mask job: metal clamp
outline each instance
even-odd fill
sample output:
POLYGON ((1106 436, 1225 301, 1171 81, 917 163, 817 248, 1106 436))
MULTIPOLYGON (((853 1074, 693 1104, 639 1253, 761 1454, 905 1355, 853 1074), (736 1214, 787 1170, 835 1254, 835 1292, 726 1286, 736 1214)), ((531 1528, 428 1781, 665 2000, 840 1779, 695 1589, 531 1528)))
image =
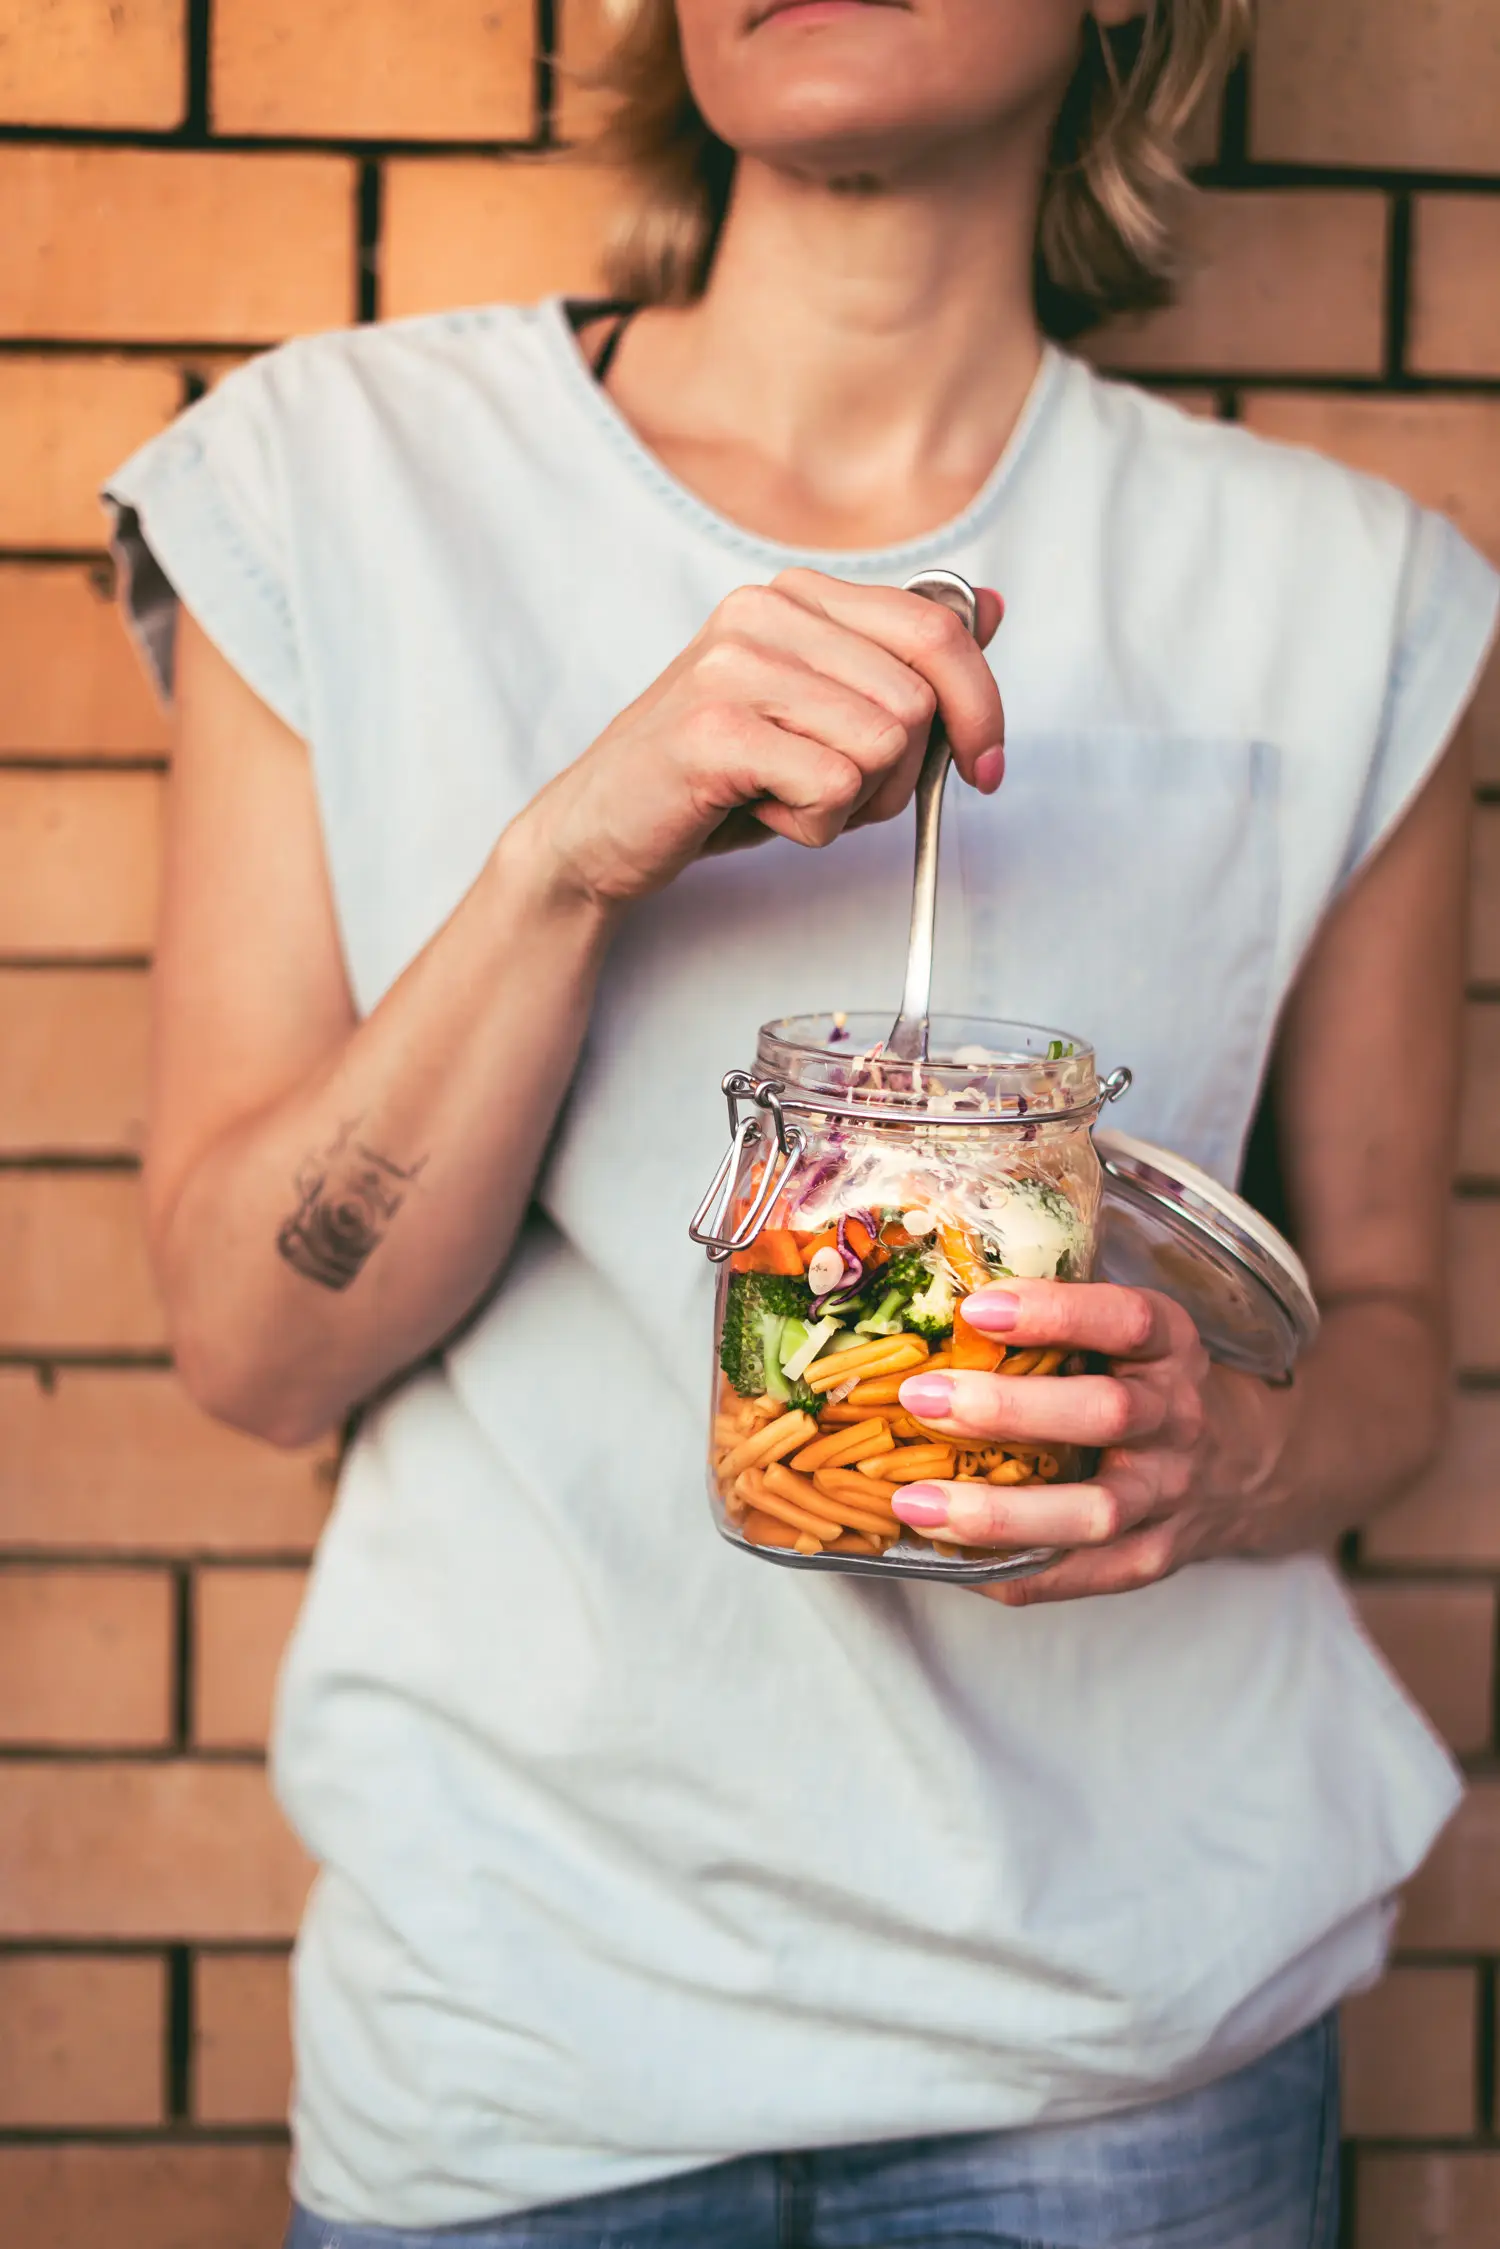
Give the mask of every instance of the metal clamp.
POLYGON ((721 1082, 729 1110, 731 1141, 689 1226, 690 1239, 705 1248, 711 1262, 718 1263, 754 1243, 789 1174, 808 1144, 801 1129, 787 1126, 780 1096, 785 1089, 781 1081, 755 1079, 743 1071, 730 1071, 721 1082), (738 1225, 724 1232, 743 1155, 764 1139, 763 1115, 771 1119, 776 1154, 768 1156, 765 1172, 749 1209, 738 1225), (748 1113, 741 1115, 741 1103, 749 1103, 748 1113))
POLYGON ((932 1115, 876 1104, 836 1104, 801 1095, 785 1100, 785 1081, 757 1080, 744 1071, 731 1071, 721 1080, 729 1111, 731 1141, 688 1228, 691 1240, 706 1249, 710 1261, 717 1264, 754 1243, 793 1167, 807 1148, 807 1136, 799 1127, 787 1125, 786 1109, 808 1116, 872 1123, 921 1124, 1021 1128, 1092 1125, 1104 1107, 1122 1098, 1133 1082, 1131 1070, 1122 1066, 1100 1081, 1096 1100, 1072 1110, 1027 1116, 1008 1112, 960 1118, 932 1115), (736 1227, 724 1232, 743 1156, 762 1141, 764 1115, 771 1119, 775 1148, 750 1207, 736 1227), (742 1116, 741 1103, 750 1105, 742 1116))

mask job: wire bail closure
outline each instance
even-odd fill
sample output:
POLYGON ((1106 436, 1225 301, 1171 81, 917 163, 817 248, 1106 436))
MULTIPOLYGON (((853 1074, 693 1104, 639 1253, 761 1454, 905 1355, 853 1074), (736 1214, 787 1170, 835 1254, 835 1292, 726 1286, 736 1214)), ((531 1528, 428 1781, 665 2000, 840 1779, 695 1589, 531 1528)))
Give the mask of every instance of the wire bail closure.
POLYGON ((783 1081, 757 1080, 744 1071, 729 1071, 721 1082, 729 1113, 732 1140, 689 1226, 690 1239, 706 1249, 710 1261, 717 1264, 756 1241, 784 1183, 807 1145, 806 1135, 797 1127, 787 1127, 781 1097, 785 1089, 783 1081), (762 1115, 770 1117, 775 1149, 750 1208, 738 1226, 724 1232, 736 1179, 744 1152, 765 1139, 762 1115), (742 1102, 750 1104, 747 1114, 740 1115, 742 1102))
POLYGON ((952 1125, 987 1128, 1095 1122, 1104 1107, 1121 1099, 1133 1083, 1133 1073, 1122 1065, 1100 1081, 1097 1101, 1062 1112, 1028 1117, 1005 1113, 956 1117, 937 1116, 884 1103, 836 1104, 798 1095, 786 1102, 784 1080, 758 1080, 744 1070, 729 1071, 721 1081, 730 1117, 731 1141, 688 1228, 690 1239, 705 1249, 711 1262, 718 1264, 755 1243, 783 1186, 808 1143, 804 1131, 786 1122, 787 1107, 807 1115, 877 1123, 952 1125), (769 1116, 775 1148, 750 1207, 738 1225, 725 1232, 736 1179, 745 1150, 760 1145, 765 1135, 762 1118, 769 1116))

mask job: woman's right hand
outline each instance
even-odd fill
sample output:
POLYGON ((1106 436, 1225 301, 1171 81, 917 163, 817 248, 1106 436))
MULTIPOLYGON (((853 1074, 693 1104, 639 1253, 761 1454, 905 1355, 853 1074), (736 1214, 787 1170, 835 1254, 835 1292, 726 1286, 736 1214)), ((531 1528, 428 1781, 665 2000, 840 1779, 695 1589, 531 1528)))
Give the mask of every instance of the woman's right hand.
POLYGON ((962 777, 987 794, 999 787, 1003 772, 1004 716, 998 688, 982 652, 1001 620, 1000 596, 981 592, 978 642, 950 611, 914 593, 847 583, 807 569, 790 569, 766 586, 746 586, 727 596, 680 657, 543 791, 521 818, 550 859, 560 882, 611 908, 659 890, 697 857, 780 835, 811 848, 823 848, 846 830, 897 816, 912 796, 934 716, 941 712, 962 777))

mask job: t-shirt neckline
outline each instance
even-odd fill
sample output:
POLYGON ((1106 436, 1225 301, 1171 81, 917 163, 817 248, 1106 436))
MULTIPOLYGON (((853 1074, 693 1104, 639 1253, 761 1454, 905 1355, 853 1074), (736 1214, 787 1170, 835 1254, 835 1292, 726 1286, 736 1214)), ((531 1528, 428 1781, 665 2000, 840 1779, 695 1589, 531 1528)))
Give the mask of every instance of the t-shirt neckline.
POLYGON ((788 545, 763 537, 722 514, 679 480, 640 438, 604 388, 595 381, 569 316, 567 297, 556 295, 543 299, 538 308, 543 342, 569 392, 639 481, 719 544, 760 558, 773 567, 811 566, 833 575, 907 575, 944 558, 973 540, 996 510, 1060 387, 1069 358, 1052 342, 1044 340, 1040 362, 1007 443, 979 490, 959 514, 927 534, 880 549, 823 549, 788 545))

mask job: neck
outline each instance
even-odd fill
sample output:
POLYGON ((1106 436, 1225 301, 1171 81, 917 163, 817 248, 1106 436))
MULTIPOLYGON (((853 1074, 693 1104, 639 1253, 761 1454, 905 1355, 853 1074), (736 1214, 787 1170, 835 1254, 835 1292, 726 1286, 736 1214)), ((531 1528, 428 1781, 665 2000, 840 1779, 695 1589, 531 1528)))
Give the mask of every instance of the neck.
POLYGON ((833 185, 742 158, 708 289, 699 304, 673 317, 678 395, 693 422, 705 414, 794 473, 812 473, 828 490, 928 476, 979 483, 1002 448, 1038 367, 1041 346, 1031 296, 1039 152, 1008 141, 964 153, 940 172, 883 186, 833 185))

